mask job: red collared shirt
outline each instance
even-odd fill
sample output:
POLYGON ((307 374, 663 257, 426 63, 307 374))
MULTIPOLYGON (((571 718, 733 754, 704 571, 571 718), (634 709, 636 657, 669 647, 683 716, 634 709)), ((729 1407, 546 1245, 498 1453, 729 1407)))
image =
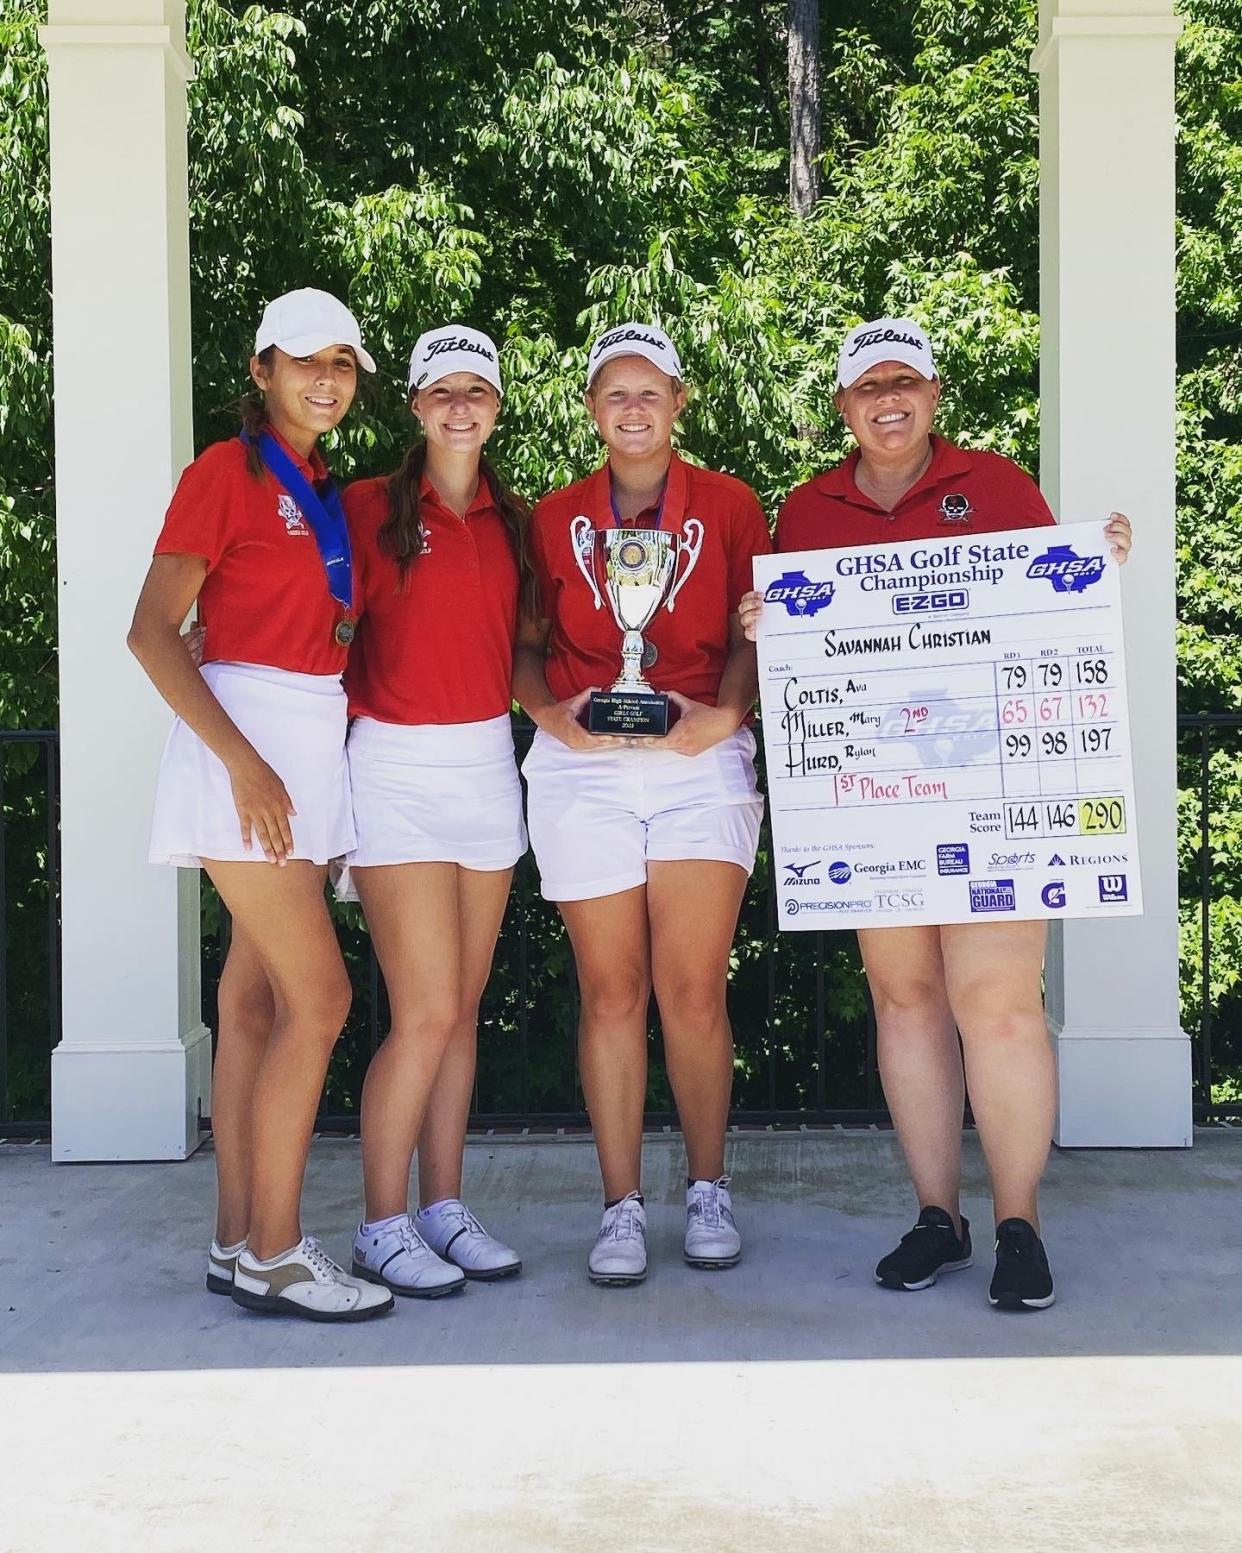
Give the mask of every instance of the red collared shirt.
MULTIPOLYGON (((346 664, 346 650, 333 636, 343 612, 329 592, 325 571, 313 532, 291 495, 268 473, 256 478, 248 468, 246 447, 238 438, 211 445, 182 473, 153 553, 203 556, 209 568, 198 596, 198 621, 206 627, 204 661, 242 662, 319 675, 340 674, 346 664)), ((308 461, 277 437, 306 478, 314 482, 326 479, 327 469, 316 449, 308 461)))
MULTIPOLYGON (((656 690, 675 690, 697 701, 715 705, 729 649, 729 619, 752 584, 751 558, 771 551, 771 538, 757 497, 744 483, 728 475, 694 466, 673 455, 663 497, 661 527, 681 537, 687 519, 698 519, 704 527, 700 554, 671 611, 663 604, 642 636, 659 654, 644 675, 656 690)), ((621 670, 621 632, 606 601, 596 610, 589 586, 575 563, 570 534, 571 520, 582 514, 599 530, 615 527, 608 465, 589 477, 543 498, 532 518, 531 551, 542 599, 542 613, 551 623, 546 675, 552 695, 562 701, 590 687, 609 688, 621 670)), ((687 567, 684 552, 678 559, 678 577, 687 567)), ((626 526, 654 521, 654 512, 626 526)))
POLYGON ((389 513, 387 477, 356 482, 344 491, 343 501, 350 529, 361 616, 345 675, 350 714, 403 725, 452 724, 489 719, 509 712, 519 579, 509 534, 484 480, 463 519, 446 506, 425 476, 420 489, 420 515, 427 548, 410 563, 403 588, 397 562, 379 549, 378 534, 389 513))
POLYGON ((779 552, 876 544, 1051 525, 1056 522, 1034 480, 1009 459, 991 452, 966 450, 933 435, 933 458, 926 472, 889 514, 857 487, 856 472, 860 454, 857 449, 841 464, 793 490, 779 511, 776 529, 776 547, 779 552))

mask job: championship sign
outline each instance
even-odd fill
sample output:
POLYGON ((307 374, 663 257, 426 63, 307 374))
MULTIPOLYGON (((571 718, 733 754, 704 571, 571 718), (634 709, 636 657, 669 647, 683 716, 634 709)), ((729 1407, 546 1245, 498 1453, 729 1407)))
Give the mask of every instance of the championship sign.
POLYGON ((822 929, 1140 914, 1141 910, 1119 574, 1100 523, 757 557, 754 586, 765 596, 758 637, 762 718, 781 928, 822 929))

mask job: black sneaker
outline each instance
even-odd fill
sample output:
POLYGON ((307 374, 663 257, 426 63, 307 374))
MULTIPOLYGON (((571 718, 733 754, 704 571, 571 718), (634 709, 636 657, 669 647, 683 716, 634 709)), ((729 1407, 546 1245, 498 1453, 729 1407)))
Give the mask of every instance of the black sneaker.
POLYGON ((875 1270, 876 1281, 885 1288, 910 1291, 926 1289, 934 1284, 941 1273, 964 1269, 972 1265, 972 1251, 968 1220, 963 1216, 960 1240, 954 1229, 952 1217, 943 1208, 928 1206, 923 1209, 914 1228, 902 1237, 898 1247, 878 1263, 875 1270))
POLYGON ((990 1286, 989 1301, 992 1306, 1004 1310, 1042 1309, 1051 1306, 1055 1299, 1052 1275, 1042 1241, 1030 1223, 1020 1218, 1010 1218, 998 1224, 996 1235, 996 1268, 990 1286))

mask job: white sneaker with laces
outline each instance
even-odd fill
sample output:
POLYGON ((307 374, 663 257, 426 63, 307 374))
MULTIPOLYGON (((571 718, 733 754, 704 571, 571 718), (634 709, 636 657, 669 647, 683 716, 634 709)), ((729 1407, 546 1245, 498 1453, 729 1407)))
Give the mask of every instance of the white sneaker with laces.
POLYGON ((722 1268, 734 1266, 741 1257, 742 1242, 735 1223, 728 1186, 730 1177, 723 1176, 714 1181, 696 1180, 686 1193, 687 1221, 685 1239, 685 1260, 689 1265, 702 1268, 722 1268))
POLYGON ((228 1296, 232 1293, 237 1256, 245 1246, 245 1240, 229 1246, 222 1246, 214 1237, 209 1247, 206 1286, 211 1293, 228 1296))
POLYGON ((431 1299, 454 1293, 465 1287, 465 1277, 460 1269, 441 1259, 419 1233, 411 1216, 405 1215, 378 1225, 367 1234, 360 1225, 354 1239, 352 1269, 354 1276, 372 1283, 384 1285, 394 1293, 405 1297, 431 1299))
POLYGON ((445 1199, 420 1212, 416 1220, 419 1233, 428 1245, 442 1258, 461 1269, 468 1280, 489 1281, 516 1275, 522 1271, 522 1261, 515 1251, 489 1234, 460 1199, 445 1199))
POLYGON ((638 1192, 632 1192, 604 1211, 600 1230, 588 1260, 588 1272, 591 1282, 605 1286, 626 1286, 642 1282, 647 1274, 647 1258, 645 1209, 638 1192))
POLYGON ((394 1304, 391 1294, 352 1277, 330 1259, 313 1237, 304 1236, 294 1247, 277 1257, 261 1263, 244 1247, 238 1254, 231 1294, 235 1303, 261 1313, 285 1313, 316 1321, 362 1321, 391 1312, 394 1304))

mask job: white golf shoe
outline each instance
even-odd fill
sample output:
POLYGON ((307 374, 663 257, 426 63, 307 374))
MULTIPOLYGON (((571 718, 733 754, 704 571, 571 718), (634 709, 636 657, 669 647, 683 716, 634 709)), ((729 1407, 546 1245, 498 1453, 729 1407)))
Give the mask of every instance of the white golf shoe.
POLYGON ((431 1299, 454 1293, 465 1287, 465 1277, 460 1269, 443 1260, 422 1237, 410 1216, 402 1215, 377 1224, 367 1233, 361 1225, 354 1238, 352 1272, 358 1278, 383 1286, 403 1297, 431 1299))
POLYGON ((742 1242, 734 1220, 730 1194, 728 1190, 729 1177, 723 1176, 714 1181, 696 1180, 686 1193, 686 1208, 685 1261, 692 1266, 710 1269, 732 1267, 741 1258, 742 1242))
POLYGON ((591 1282, 605 1286, 626 1286, 642 1282, 647 1274, 647 1258, 645 1209, 638 1192, 632 1192, 604 1211, 600 1230, 588 1260, 588 1272, 591 1282))
POLYGON ((392 1294, 348 1275, 326 1255, 314 1237, 304 1237, 296 1245, 276 1258, 258 1262, 246 1247, 238 1253, 231 1292, 233 1302, 259 1313, 284 1313, 319 1322, 362 1321, 391 1312, 394 1304, 392 1294))
POLYGON ((461 1269, 467 1279, 478 1281, 492 1281, 521 1273, 522 1261, 515 1251, 489 1234, 465 1205, 459 1199, 445 1199, 418 1213, 416 1222, 419 1233, 428 1245, 443 1259, 461 1269))

